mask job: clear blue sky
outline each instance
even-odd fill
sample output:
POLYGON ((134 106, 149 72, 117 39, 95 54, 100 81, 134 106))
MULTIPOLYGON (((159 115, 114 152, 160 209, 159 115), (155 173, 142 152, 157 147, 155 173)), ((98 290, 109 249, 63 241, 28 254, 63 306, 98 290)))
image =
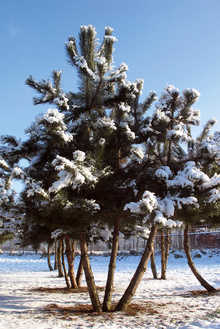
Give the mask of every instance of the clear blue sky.
MULTIPOLYGON (((28 127, 38 113, 45 111, 45 107, 33 105, 32 98, 36 95, 33 90, 25 85, 25 79, 31 75, 38 80, 49 78, 54 69, 63 70, 63 87, 65 91, 76 90, 76 73, 67 62, 64 45, 70 35, 77 36, 81 25, 87 25, 91 24, 96 27, 98 39, 102 40, 105 26, 110 26, 115 29, 113 33, 118 40, 115 45, 114 60, 116 66, 124 61, 129 66, 128 79, 134 82, 138 77, 145 80, 143 97, 147 95, 150 90, 155 90, 158 96, 167 84, 172 84, 181 90, 188 87, 197 89, 201 93, 201 97, 196 107, 201 110, 201 119, 202 125, 211 117, 215 116, 220 121, 219 113, 220 75, 220 0, 114 0, 110 1, 96 0, 0 0, 0 94, 1 101, 0 106, 1 115, 0 128, 0 135, 7 134, 25 138, 24 129, 28 127)), ((214 130, 220 130, 219 122, 214 130)))

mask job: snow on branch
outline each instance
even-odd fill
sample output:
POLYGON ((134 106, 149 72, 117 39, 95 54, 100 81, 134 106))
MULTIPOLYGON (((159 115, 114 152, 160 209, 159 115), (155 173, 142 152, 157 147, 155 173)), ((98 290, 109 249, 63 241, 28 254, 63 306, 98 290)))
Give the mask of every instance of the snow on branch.
POLYGON ((56 193, 65 187, 70 186, 74 190, 80 190, 82 186, 86 185, 92 187, 97 183, 100 177, 107 175, 110 173, 107 167, 102 170, 98 171, 92 163, 87 163, 85 153, 79 150, 78 150, 73 153, 73 160, 70 160, 64 157, 57 155, 55 159, 54 159, 52 163, 55 168, 58 172, 59 179, 53 183, 53 184, 49 189, 49 193, 56 193))
POLYGON ((65 115, 62 113, 60 113, 58 109, 48 109, 46 113, 38 116, 37 115, 36 119, 38 126, 45 126, 49 125, 49 127, 53 128, 54 133, 61 137, 65 142, 69 142, 73 140, 73 135, 66 131, 67 129, 67 127, 65 123, 64 124, 64 119, 65 115))

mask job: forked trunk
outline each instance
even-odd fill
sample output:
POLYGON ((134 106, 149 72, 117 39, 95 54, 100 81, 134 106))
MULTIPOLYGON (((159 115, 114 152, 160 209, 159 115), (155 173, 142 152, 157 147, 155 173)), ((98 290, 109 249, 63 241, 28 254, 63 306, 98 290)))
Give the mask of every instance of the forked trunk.
POLYGON ((64 272, 65 279, 66 283, 68 289, 71 289, 71 286, 69 282, 68 275, 65 264, 64 253, 64 244, 62 240, 62 264, 64 272))
POLYGON ((81 287, 81 282, 83 274, 83 270, 82 257, 80 257, 80 261, 78 267, 76 279, 77 285, 79 287, 81 287))
MULTIPOLYGON (((71 247, 70 240, 68 234, 65 234, 65 238, 66 250, 66 254, 68 265, 68 269, 69 269, 68 273, 70 278, 71 286, 71 288, 76 289, 78 287, 77 285, 75 276, 74 271, 74 260, 73 255, 75 254, 72 249, 71 247)), ((74 248, 74 243, 73 246, 74 248)), ((75 251, 75 248, 74 249, 75 251)))
POLYGON ((129 304, 137 289, 145 272, 147 268, 147 265, 153 251, 154 247, 154 241, 156 234, 157 230, 156 226, 152 226, 151 232, 148 239, 147 245, 143 254, 140 262, 132 279, 124 294, 117 305, 115 309, 115 311, 124 311, 128 308, 129 304))
POLYGON ((87 245, 86 236, 86 232, 82 231, 81 233, 80 231, 80 240, 81 256, 86 280, 88 289, 94 312, 98 312, 100 313, 102 312, 102 308, 99 299, 96 286, 95 285, 94 277, 92 271, 89 258, 87 245))
POLYGON ((166 268, 165 253, 165 241, 163 229, 161 229, 161 279, 166 279, 166 268))
POLYGON ((62 241, 63 240, 59 239, 57 249, 57 262, 58 268, 57 266, 58 271, 58 275, 59 277, 63 277, 64 275, 62 267, 62 241))
POLYGON ((108 276, 106 284, 105 293, 103 304, 103 311, 107 311, 111 310, 112 298, 113 289, 114 281, 114 275, 116 267, 116 263, 118 247, 119 243, 119 230, 120 220, 118 217, 115 222, 113 237, 112 247, 109 265, 108 276))
POLYGON ((203 278, 199 273, 196 268, 194 264, 190 253, 189 240, 188 236, 189 226, 187 225, 185 225, 184 234, 184 248, 186 255, 188 263, 189 266, 191 270, 197 279, 200 283, 208 292, 212 292, 216 290, 214 287, 213 287, 205 280, 203 278))
POLYGON ((154 280, 155 279, 159 278, 158 277, 157 272, 155 259, 155 255, 154 250, 151 254, 150 261, 151 259, 151 268, 154 280))
POLYGON ((50 271, 53 271, 53 268, 51 264, 50 251, 51 243, 48 243, 47 254, 48 268, 49 266, 50 271))

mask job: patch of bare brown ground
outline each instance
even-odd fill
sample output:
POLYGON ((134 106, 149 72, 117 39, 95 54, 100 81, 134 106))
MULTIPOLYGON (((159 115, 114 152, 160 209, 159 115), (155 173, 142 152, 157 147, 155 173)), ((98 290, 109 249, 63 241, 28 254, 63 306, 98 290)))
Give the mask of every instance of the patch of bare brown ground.
MULTIPOLYGON (((50 304, 43 308, 43 311, 49 314, 51 314, 67 318, 76 315, 80 315, 95 316, 99 315, 104 316, 114 316, 115 312, 114 313, 114 309, 116 305, 112 304, 112 309, 110 312, 106 312, 100 313, 93 312, 92 307, 91 305, 83 304, 77 304, 76 306, 70 307, 60 306, 54 303, 50 304)), ((134 303, 130 304, 128 309, 124 314, 124 315, 131 316, 135 316, 138 314, 143 314, 141 313, 152 315, 159 313, 157 309, 159 304, 155 304, 151 302, 144 302, 141 304, 136 304, 134 303)), ((164 307, 164 304, 159 305, 164 307)))
POLYGON ((203 296, 213 295, 220 292, 220 289, 216 289, 215 291, 209 292, 206 290, 196 290, 190 291, 186 293, 185 293, 181 296, 201 296, 205 295, 203 296))
MULTIPOLYGON (((57 304, 53 303, 43 308, 43 312, 47 314, 47 316, 55 316, 64 319, 73 320, 75 316, 86 316, 92 318, 99 316, 106 317, 106 319, 112 316, 112 320, 117 313, 113 311, 116 306, 116 302, 112 304, 112 310, 108 312, 98 313, 92 311, 92 305, 86 304, 77 304, 73 306, 69 307, 61 306, 57 304)), ((161 310, 166 310, 166 308, 171 306, 175 306, 171 299, 168 303, 160 303, 152 301, 144 301, 137 303, 131 303, 129 306, 127 311, 122 313, 125 316, 135 316, 143 314, 153 316, 164 318, 160 313, 161 310)), ((88 292, 87 287, 82 287, 77 289, 57 288, 49 288, 39 287, 41 288, 34 289, 34 291, 50 293, 83 293, 88 292)), ((220 289, 216 289, 216 291, 211 293, 206 290, 196 290, 185 292, 179 296, 186 297, 195 297, 202 296, 213 295, 220 292, 220 289)), ((98 287, 98 290, 102 291, 105 289, 102 287, 98 287)), ((179 319, 177 318, 174 317, 174 319, 179 319)))

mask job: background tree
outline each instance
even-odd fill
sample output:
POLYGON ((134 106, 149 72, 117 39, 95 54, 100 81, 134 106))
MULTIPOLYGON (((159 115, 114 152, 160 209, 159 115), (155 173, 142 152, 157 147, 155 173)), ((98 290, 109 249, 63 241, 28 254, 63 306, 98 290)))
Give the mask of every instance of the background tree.
POLYGON ((18 234, 21 223, 22 218, 22 214, 21 207, 18 202, 17 195, 16 191, 12 187, 12 180, 11 173, 13 172, 13 168, 9 165, 13 165, 13 162, 7 161, 6 156, 4 160, 4 158, 0 156, 0 245, 8 240, 12 239, 18 234))
POLYGON ((213 190, 214 186, 219 187, 219 176, 208 177, 199 167, 195 162, 190 162, 187 152, 184 152, 183 145, 193 141, 191 134, 191 126, 199 123, 198 119, 199 113, 198 109, 193 109, 192 105, 197 101, 199 94, 195 89, 188 89, 184 90, 181 97, 179 90, 172 86, 167 86, 161 97, 151 118, 148 119, 148 126, 143 130, 154 133, 149 137, 145 145, 146 156, 148 160, 148 164, 145 171, 139 179, 144 187, 147 188, 140 201, 128 203, 125 207, 134 217, 142 215, 143 224, 153 228, 148 241, 149 242, 138 268, 124 294, 116 307, 116 310, 125 310, 128 306, 146 269, 153 247, 149 245, 155 234, 156 228, 155 226, 171 228, 179 224, 179 220, 184 219, 179 215, 183 208, 184 217, 191 218, 192 213, 197 213, 201 208, 200 217, 204 210, 211 215, 210 208, 216 207, 212 202, 214 195, 219 193, 213 190))

